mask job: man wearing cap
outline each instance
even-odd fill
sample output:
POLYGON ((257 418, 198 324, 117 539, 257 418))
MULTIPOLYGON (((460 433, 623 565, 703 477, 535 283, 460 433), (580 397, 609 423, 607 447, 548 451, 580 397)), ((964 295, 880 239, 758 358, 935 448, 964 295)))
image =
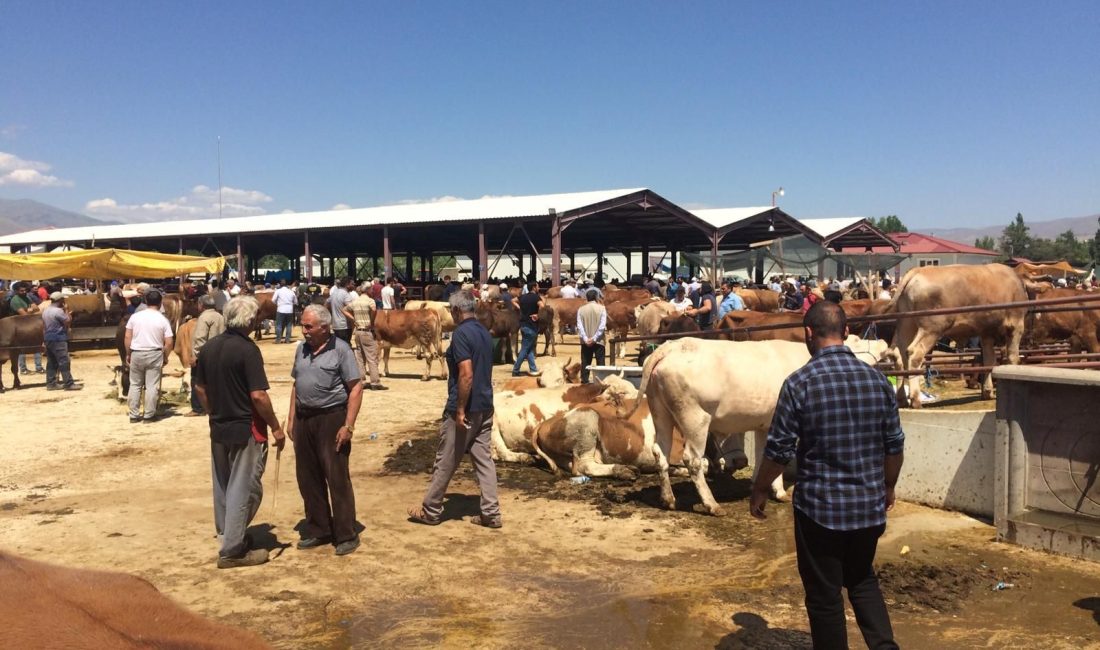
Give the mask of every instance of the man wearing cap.
POLYGON ((560 292, 561 298, 566 299, 578 298, 578 292, 576 286, 576 282, 574 279, 570 278, 565 285, 561 287, 560 292))
MULTIPOLYGON (((25 282, 21 282, 14 285, 15 292, 9 302, 10 311, 17 315, 25 315, 39 312, 39 306, 34 301, 29 292, 30 286, 25 282)), ((40 351, 34 354, 35 371, 40 374, 45 372, 42 366, 42 357, 40 351)), ((26 355, 20 354, 18 358, 19 371, 23 374, 30 374, 26 364, 26 355)))
POLYGON ((70 360, 68 352, 67 341, 71 323, 71 317, 61 292, 53 292, 49 297, 51 304, 42 314, 44 326, 44 338, 47 358, 46 367, 47 390, 81 390, 83 386, 75 382, 70 371, 70 360), (58 373, 61 375, 62 383, 58 384, 58 373))
POLYGON ((130 423, 142 422, 140 407, 142 388, 145 387, 144 418, 146 424, 156 419, 163 367, 173 349, 174 338, 170 323, 161 312, 162 296, 158 290, 149 290, 144 297, 145 309, 135 312, 127 322, 125 337, 126 361, 130 367, 131 388, 128 397, 130 423))
POLYGON ((185 418, 206 415, 198 391, 196 377, 196 370, 198 358, 202 349, 208 341, 225 332, 226 328, 226 322, 224 316, 215 309, 215 300, 213 296, 204 295, 199 300, 201 311, 193 331, 191 365, 191 411, 185 414, 185 418))

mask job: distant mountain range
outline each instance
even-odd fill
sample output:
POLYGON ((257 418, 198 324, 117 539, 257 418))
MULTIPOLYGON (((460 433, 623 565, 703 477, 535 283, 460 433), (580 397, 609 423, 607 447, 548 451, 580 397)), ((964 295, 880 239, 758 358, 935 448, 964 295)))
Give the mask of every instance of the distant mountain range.
MULTIPOLYGON (((1029 221, 1024 214, 1024 220, 1032 237, 1052 239, 1071 229, 1079 240, 1094 238, 1098 228, 1099 213, 1087 216, 1055 219, 1046 221, 1029 221)), ((919 232, 950 240, 973 245, 976 239, 987 236, 997 239, 1002 236, 1004 229, 1015 216, 999 225, 976 228, 947 228, 943 229, 927 228, 915 229, 919 232)))
POLYGON ((0 235, 44 228, 62 228, 106 224, 116 224, 121 222, 115 221, 107 221, 68 211, 28 199, 9 200, 0 198, 0 235))

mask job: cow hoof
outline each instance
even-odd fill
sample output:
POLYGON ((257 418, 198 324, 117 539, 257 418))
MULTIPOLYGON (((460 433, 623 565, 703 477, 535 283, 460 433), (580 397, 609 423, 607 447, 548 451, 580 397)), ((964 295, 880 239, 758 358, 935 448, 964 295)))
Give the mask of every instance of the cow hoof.
POLYGON ((791 502, 791 496, 786 492, 782 492, 784 493, 779 493, 774 495, 774 499, 778 502, 783 503, 787 503, 791 502))
POLYGON ((661 505, 664 509, 669 510, 676 510, 676 503, 674 498, 669 499, 661 498, 661 505))
POLYGON ((714 506, 706 509, 709 514, 715 517, 724 517, 726 514, 725 510, 719 505, 714 506))
POLYGON ((421 377, 421 381, 428 382, 426 381, 430 381, 431 377, 426 375, 421 377))
POLYGON ((983 390, 981 393, 981 399, 984 400, 990 400, 994 398, 992 391, 987 391, 983 390))
POLYGON ((613 473, 613 477, 619 480, 634 481, 637 479, 637 473, 628 467, 623 467, 621 468, 616 468, 613 473))

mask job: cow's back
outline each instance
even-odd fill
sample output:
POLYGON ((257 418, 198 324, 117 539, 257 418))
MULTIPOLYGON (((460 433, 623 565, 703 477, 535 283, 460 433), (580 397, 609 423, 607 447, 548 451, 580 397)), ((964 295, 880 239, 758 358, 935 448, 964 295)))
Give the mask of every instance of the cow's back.
POLYGON ((44 339, 44 326, 41 314, 36 314, 17 315, 0 318, 0 362, 7 361, 20 354, 32 353, 42 348, 44 339))
MULTIPOLYGON (((1001 264, 967 265, 930 266, 911 269, 903 278, 893 304, 898 314, 912 311, 1026 301, 1028 297, 1023 283, 1009 267, 1001 264)), ((944 336, 977 335, 983 333, 1003 334, 1006 328, 1023 328, 1026 308, 984 311, 936 316, 926 316, 903 320, 913 321, 913 326, 944 336)))
POLYGON ((410 347, 417 345, 429 346, 441 332, 439 317, 435 310, 379 310, 375 312, 375 332, 383 343, 399 347, 410 347))

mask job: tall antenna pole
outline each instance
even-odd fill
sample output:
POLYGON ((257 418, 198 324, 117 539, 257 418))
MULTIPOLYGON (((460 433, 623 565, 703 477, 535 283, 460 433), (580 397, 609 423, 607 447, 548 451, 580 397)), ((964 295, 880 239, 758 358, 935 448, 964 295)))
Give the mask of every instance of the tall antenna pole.
POLYGON ((222 219, 222 175, 221 152, 221 137, 220 134, 217 138, 218 170, 219 202, 219 219, 222 219))

